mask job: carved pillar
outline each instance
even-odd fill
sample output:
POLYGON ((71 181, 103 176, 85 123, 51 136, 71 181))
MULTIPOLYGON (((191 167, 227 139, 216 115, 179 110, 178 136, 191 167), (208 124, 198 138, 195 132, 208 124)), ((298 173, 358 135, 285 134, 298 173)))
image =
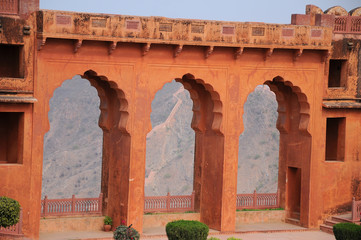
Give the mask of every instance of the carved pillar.
POLYGON ((201 221, 207 224, 211 228, 221 230, 222 208, 223 184, 223 172, 224 150, 224 137, 215 133, 211 131, 207 131, 204 135, 203 146, 204 154, 204 158, 202 166, 202 178, 201 201, 201 207, 200 211, 201 221))
POLYGON ((201 187, 202 173, 202 165, 203 153, 202 149, 203 145, 203 133, 196 131, 195 134, 195 145, 194 166, 194 173, 193 186, 193 190, 195 194, 195 202, 194 211, 199 212, 200 210, 201 187))
POLYGON ((109 215, 107 211, 108 197, 108 189, 109 169, 109 148, 106 146, 109 146, 109 137, 110 139, 109 133, 103 130, 103 139, 102 158, 102 164, 101 183, 101 193, 103 194, 102 209, 102 214, 105 215, 109 215))

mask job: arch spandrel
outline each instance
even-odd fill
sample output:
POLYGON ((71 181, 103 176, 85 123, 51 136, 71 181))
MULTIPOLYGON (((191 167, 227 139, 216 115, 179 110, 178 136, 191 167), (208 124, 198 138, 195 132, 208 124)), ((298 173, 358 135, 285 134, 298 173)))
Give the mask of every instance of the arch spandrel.
POLYGON ((298 126, 298 130, 303 133, 309 134, 308 128, 310 115, 310 106, 307 100, 307 96, 303 93, 300 87, 296 86, 295 87, 291 81, 285 81, 282 77, 278 76, 271 81, 269 80, 265 82, 271 89, 271 90, 275 92, 279 107, 278 106, 279 117, 279 121, 277 121, 277 126, 278 124, 279 129, 283 131, 287 129, 286 124, 287 126, 287 118, 285 115, 287 110, 286 106, 287 102, 284 91, 288 91, 284 88, 290 88, 291 94, 295 94, 297 97, 297 101, 299 105, 299 110, 300 118, 298 126))
MULTIPOLYGON (((167 83, 171 82, 173 79, 177 82, 181 83, 186 90, 190 93, 190 96, 193 102, 193 108, 192 106, 193 116, 191 126, 195 131, 203 132, 207 130, 211 130, 216 133, 223 134, 222 124, 223 112, 223 106, 222 102, 220 98, 220 94, 214 90, 212 85, 207 83, 202 79, 195 78, 193 74, 187 73, 182 76, 182 78, 170 78, 170 80, 166 82, 162 82, 155 88, 151 91, 149 100, 147 103, 149 106, 150 111, 151 109, 151 103, 154 98, 156 93, 167 83), (203 111, 207 111, 208 102, 205 106, 203 102, 206 94, 209 94, 209 100, 211 105, 211 109, 212 119, 208 121, 208 120, 205 121, 201 113, 203 111)), ((149 115, 149 121, 147 132, 148 132, 152 129, 150 121, 150 112, 149 115)))
POLYGON ((112 113, 109 107, 110 96, 108 96, 108 91, 114 91, 117 97, 118 104, 119 118, 115 120, 118 122, 118 128, 121 132, 125 133, 129 133, 128 128, 128 120, 129 116, 128 109, 128 102, 126 98, 125 93, 120 89, 118 87, 117 83, 108 79, 107 77, 101 75, 99 76, 95 71, 91 70, 87 70, 82 74, 77 74, 77 73, 70 75, 72 77, 67 77, 63 74, 48 76, 49 77, 53 77, 51 84, 47 84, 47 95, 45 95, 45 106, 46 126, 43 133, 44 134, 50 130, 50 125, 48 115, 49 110, 50 112, 50 100, 53 96, 56 89, 60 87, 66 79, 72 79, 73 76, 78 75, 88 80, 92 86, 96 88, 98 95, 100 99, 100 104, 99 108, 101 112, 98 123, 100 128, 104 131, 110 131, 111 125, 109 122, 109 117, 112 113))
MULTIPOLYGON (((275 93, 278 104, 278 110, 279 116, 276 125, 280 132, 287 132, 289 127, 286 103, 287 105, 287 99, 283 92, 285 87, 289 87, 293 93, 297 96, 298 103, 300 106, 299 114, 300 112, 300 120, 298 128, 302 132, 309 135, 309 132, 310 106, 308 99, 306 95, 299 86, 295 85, 289 80, 284 81, 284 78, 279 75, 275 77, 269 78, 270 80, 265 79, 265 76, 261 77, 261 75, 259 79, 251 78, 255 81, 249 81, 248 87, 245 92, 241 101, 241 109, 243 109, 244 105, 247 100, 248 95, 259 85, 265 84, 269 86, 271 90, 275 93)), ((244 131, 243 120, 242 114, 241 117, 239 130, 240 129, 239 135, 244 131)))
POLYGON ((99 120, 99 126, 104 130, 110 131, 111 125, 109 118, 110 113, 109 109, 109 101, 112 101, 111 97, 106 93, 110 91, 115 91, 117 103, 112 103, 118 105, 116 110, 119 114, 118 119, 114 119, 117 124, 117 128, 123 133, 129 133, 128 124, 127 126, 129 116, 128 109, 128 102, 125 93, 120 89, 115 81, 108 80, 106 76, 98 75, 95 71, 89 70, 82 75, 82 77, 88 79, 94 87, 98 90, 98 94, 100 98, 101 102, 100 111, 101 109, 101 114, 99 120))

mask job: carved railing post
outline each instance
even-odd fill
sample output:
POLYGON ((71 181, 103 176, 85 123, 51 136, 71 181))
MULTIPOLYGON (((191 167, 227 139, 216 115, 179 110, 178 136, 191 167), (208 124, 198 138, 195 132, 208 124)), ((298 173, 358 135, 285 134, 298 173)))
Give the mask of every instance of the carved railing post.
POLYGON ((71 212, 74 213, 75 211, 75 195, 72 195, 71 209, 71 212))
POLYGON ((44 199, 43 212, 43 216, 44 218, 47 214, 48 208, 48 199, 46 195, 44 199))
POLYGON ((253 197, 253 207, 256 208, 257 204, 257 195, 256 190, 254 190, 253 197))
POLYGON ((166 211, 169 212, 170 210, 170 194, 168 191, 166 201, 166 211))
POLYGON ((352 24, 351 17, 347 17, 346 20, 346 32, 350 33, 351 31, 351 26, 352 24))

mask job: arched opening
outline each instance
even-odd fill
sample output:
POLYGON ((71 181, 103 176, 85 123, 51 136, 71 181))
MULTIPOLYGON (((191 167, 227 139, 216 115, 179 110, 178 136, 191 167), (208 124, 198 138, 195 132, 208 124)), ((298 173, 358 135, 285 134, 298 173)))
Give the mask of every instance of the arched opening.
MULTIPOLYGON (((250 93, 244 106, 243 123, 244 121, 244 130, 239 139, 238 169, 237 182, 237 194, 250 194, 254 192, 259 193, 277 193, 278 187, 279 138, 279 132, 275 125, 278 117, 277 108, 277 102, 275 94, 271 91, 267 85, 258 85, 252 93, 250 93)), ((246 208, 248 207, 239 205, 237 209, 246 208)))
MULTIPOLYGON (((172 91, 167 87, 171 85, 165 85, 162 89, 168 89, 168 95, 173 95, 184 94, 184 89, 188 90, 193 105, 192 109, 193 113, 192 122, 187 122, 193 130, 186 130, 189 132, 194 132, 194 138, 187 139, 188 145, 192 146, 190 142, 193 142, 194 149, 189 149, 189 158, 194 158, 193 175, 193 180, 191 188, 187 187, 186 191, 193 190, 194 194, 194 205, 193 210, 200 213, 201 221, 206 223, 211 227, 220 228, 221 216, 221 208, 222 174, 224 151, 223 147, 224 139, 220 129, 222 117, 222 105, 219 95, 213 90, 212 86, 205 84, 203 80, 197 79, 192 74, 187 74, 180 78, 174 79, 183 85, 180 89, 180 93, 177 89, 172 91)), ((168 172, 162 172, 161 176, 165 182, 172 177, 168 172)), ((146 181, 151 177, 151 173, 148 169, 146 172, 146 181)), ((148 140, 157 133, 152 130, 148 136, 148 140)), ((165 128, 162 130, 167 131, 167 125, 164 124, 157 128, 165 128)), ((176 102, 170 105, 172 110, 177 107, 176 102)), ((150 143, 148 141, 147 153, 150 154, 150 143)), ((163 120, 168 119, 171 109, 163 120)), ((163 193, 168 190, 166 184, 164 188, 163 193)), ((190 110, 190 106, 181 110, 190 110)), ((177 155, 177 152, 173 150, 173 154, 177 155)), ((187 159, 187 164, 189 164, 189 159, 187 159)))
MULTIPOLYGON (((307 220, 309 201, 308 197, 309 193, 309 186, 305 181, 309 176, 311 148, 311 137, 307 130, 309 119, 309 106, 306 95, 302 93, 300 89, 279 76, 270 81, 263 83, 269 87, 261 86, 256 87, 255 91, 249 95, 247 101, 244 106, 245 113, 243 118, 244 122, 245 130, 240 137, 240 140, 246 139, 244 143, 239 145, 239 159, 248 159, 251 165, 245 170, 246 161, 240 163, 238 171, 243 175, 248 176, 248 180, 239 181, 238 186, 238 192, 242 192, 242 184, 244 184, 247 191, 257 190, 279 192, 278 201, 278 206, 285 209, 287 213, 287 221, 300 225, 307 226, 308 220, 307 220), (266 96, 266 94, 273 95, 273 100, 268 102, 274 107, 272 107, 258 98, 261 95, 266 96), (265 113, 272 108, 274 113, 270 115, 273 120, 265 124, 266 119, 271 119, 265 113), (258 174, 254 174, 256 163, 259 161, 258 165, 263 165, 264 169, 257 169, 258 174), (276 125, 277 130, 274 129, 269 131, 265 130, 263 125, 269 127, 276 125), (250 154, 246 153, 245 146, 248 142, 251 146, 250 154), (275 151, 272 157, 274 160, 258 160, 262 158, 266 159, 271 156, 270 150, 275 151), (253 104, 259 109, 249 110, 248 104, 253 104), (249 132, 249 123, 254 125, 255 131, 249 132), (254 118, 250 120, 247 114, 251 110, 254 118), (258 178, 254 182, 254 178, 260 175, 264 180, 260 182, 258 178), (274 112, 276 101, 278 105, 277 111, 278 115, 274 112), (274 94, 263 91, 269 88, 274 94), (273 167, 273 176, 270 176, 270 172, 273 167), (277 142, 279 142, 279 150, 277 151, 277 142), (277 181, 275 178, 277 171, 278 173, 277 181), (261 184, 267 182, 268 186, 261 184), (265 139, 261 140, 260 136, 265 139), (267 150, 266 147, 272 148, 267 150), (277 115, 277 123, 275 121, 277 115), (278 165, 278 171, 276 167, 278 165)), ((239 179, 244 178, 244 176, 239 176, 239 179)), ((254 204, 263 203, 260 201, 254 204)))
POLYGON ((279 168, 278 181, 278 188, 280 192, 280 206, 284 208, 287 212, 287 217, 286 221, 304 226, 308 225, 309 194, 310 188, 308 179, 310 175, 311 140, 311 136, 308 131, 309 116, 309 106, 306 95, 302 92, 300 88, 287 81, 280 77, 276 77, 271 81, 265 82, 276 95, 278 106, 278 111, 277 128, 280 133, 279 168))
MULTIPOLYGON (((157 92, 152 103, 152 110, 151 117, 152 129, 147 135, 146 160, 145 196, 165 196, 169 193, 171 196, 178 195, 191 195, 193 190, 194 147, 195 133, 191 127, 192 113, 192 102, 188 91, 184 89, 183 84, 173 81, 170 83, 166 83, 162 89, 157 92)), ((145 209, 146 212, 150 209, 145 209)))
POLYGON ((102 132, 98 125, 98 121, 100 113, 99 106, 100 101, 95 88, 90 86, 89 81, 77 75, 73 79, 65 81, 62 86, 56 89, 50 101, 50 110, 48 114, 50 126, 50 130, 45 134, 44 143, 42 198, 47 197, 53 199, 58 199, 69 198, 73 195, 79 198, 94 198, 98 197, 100 193, 102 153, 102 145, 103 141, 102 132))
MULTIPOLYGON (((129 191, 129 173, 130 151, 130 136, 127 130, 128 111, 128 104, 123 91, 119 89, 116 83, 103 76, 98 76, 96 72, 89 70, 84 73, 81 77, 77 76, 72 80, 76 81, 77 86, 71 86, 63 91, 68 92, 72 92, 84 102, 84 106, 76 107, 68 106, 68 110, 74 110, 73 115, 81 115, 86 114, 82 111, 92 111, 86 108, 85 104, 89 105, 89 101, 97 102, 98 108, 100 109, 91 114, 98 115, 98 120, 87 118, 82 122, 70 122, 69 127, 70 133, 60 126, 62 133, 65 137, 73 132, 80 141, 79 145, 73 144, 71 148, 64 151, 63 158, 58 160, 58 165, 64 165, 65 169, 69 168, 69 173, 65 173, 71 175, 74 169, 66 163, 69 157, 69 151, 75 151, 85 148, 84 154, 78 154, 86 164, 90 165, 90 178, 94 177, 93 173, 99 171, 98 178, 91 182, 85 176, 84 181, 88 183, 91 187, 102 194, 100 198, 101 202, 99 209, 103 215, 108 215, 113 218, 114 226, 120 225, 121 219, 126 220, 128 216, 127 208, 129 191), (93 144, 88 141, 93 138, 92 134, 81 137, 81 133, 91 132, 95 129, 86 129, 93 127, 95 122, 100 126, 100 138, 93 144), (88 158, 89 153, 88 148, 94 148, 94 154, 100 158, 97 169, 95 165, 91 163, 88 158), (88 96, 80 96, 88 93, 82 89, 86 84, 89 88, 89 83, 95 88, 90 88, 93 93, 88 96), (93 125, 88 125, 84 123, 93 121, 93 125), (94 97, 96 92, 99 97, 94 97)), ((61 101, 78 101, 76 100, 67 98, 60 94, 61 101)), ((63 138, 55 140, 56 143, 67 141, 63 138)), ((76 181, 75 185, 82 189, 81 182, 76 181)), ((49 122, 53 123, 51 112, 48 116, 49 122)), ((91 207, 84 207, 84 209, 86 215, 91 207)), ((52 90, 55 96, 57 95, 56 86, 52 90)), ((65 117, 70 116, 65 112, 61 112, 65 117)), ((52 146, 57 152, 58 145, 52 146)), ((61 182, 57 185, 61 186, 65 182, 61 182)), ((65 81, 63 86, 69 84, 65 81)), ((84 165, 78 163, 78 167, 84 165)), ((46 166, 44 166, 44 173, 46 170, 46 166)), ((67 214, 58 214, 64 216, 67 214)), ((52 131, 47 134, 51 135, 52 131)))

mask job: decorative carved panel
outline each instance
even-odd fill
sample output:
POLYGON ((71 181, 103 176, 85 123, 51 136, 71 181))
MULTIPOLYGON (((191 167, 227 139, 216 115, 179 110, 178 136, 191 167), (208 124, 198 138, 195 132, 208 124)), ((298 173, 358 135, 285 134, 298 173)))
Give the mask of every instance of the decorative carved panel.
POLYGON ((252 27, 252 36, 264 36, 265 34, 265 28, 263 27, 252 27))
POLYGON ((159 27, 159 31, 168 32, 172 32, 172 23, 160 23, 159 27))
POLYGON ((194 33, 204 33, 204 25, 200 25, 192 24, 191 28, 191 32, 194 33))
POLYGON ((14 14, 18 14, 19 10, 19 0, 0 0, 0 15, 1 13, 14 14))

